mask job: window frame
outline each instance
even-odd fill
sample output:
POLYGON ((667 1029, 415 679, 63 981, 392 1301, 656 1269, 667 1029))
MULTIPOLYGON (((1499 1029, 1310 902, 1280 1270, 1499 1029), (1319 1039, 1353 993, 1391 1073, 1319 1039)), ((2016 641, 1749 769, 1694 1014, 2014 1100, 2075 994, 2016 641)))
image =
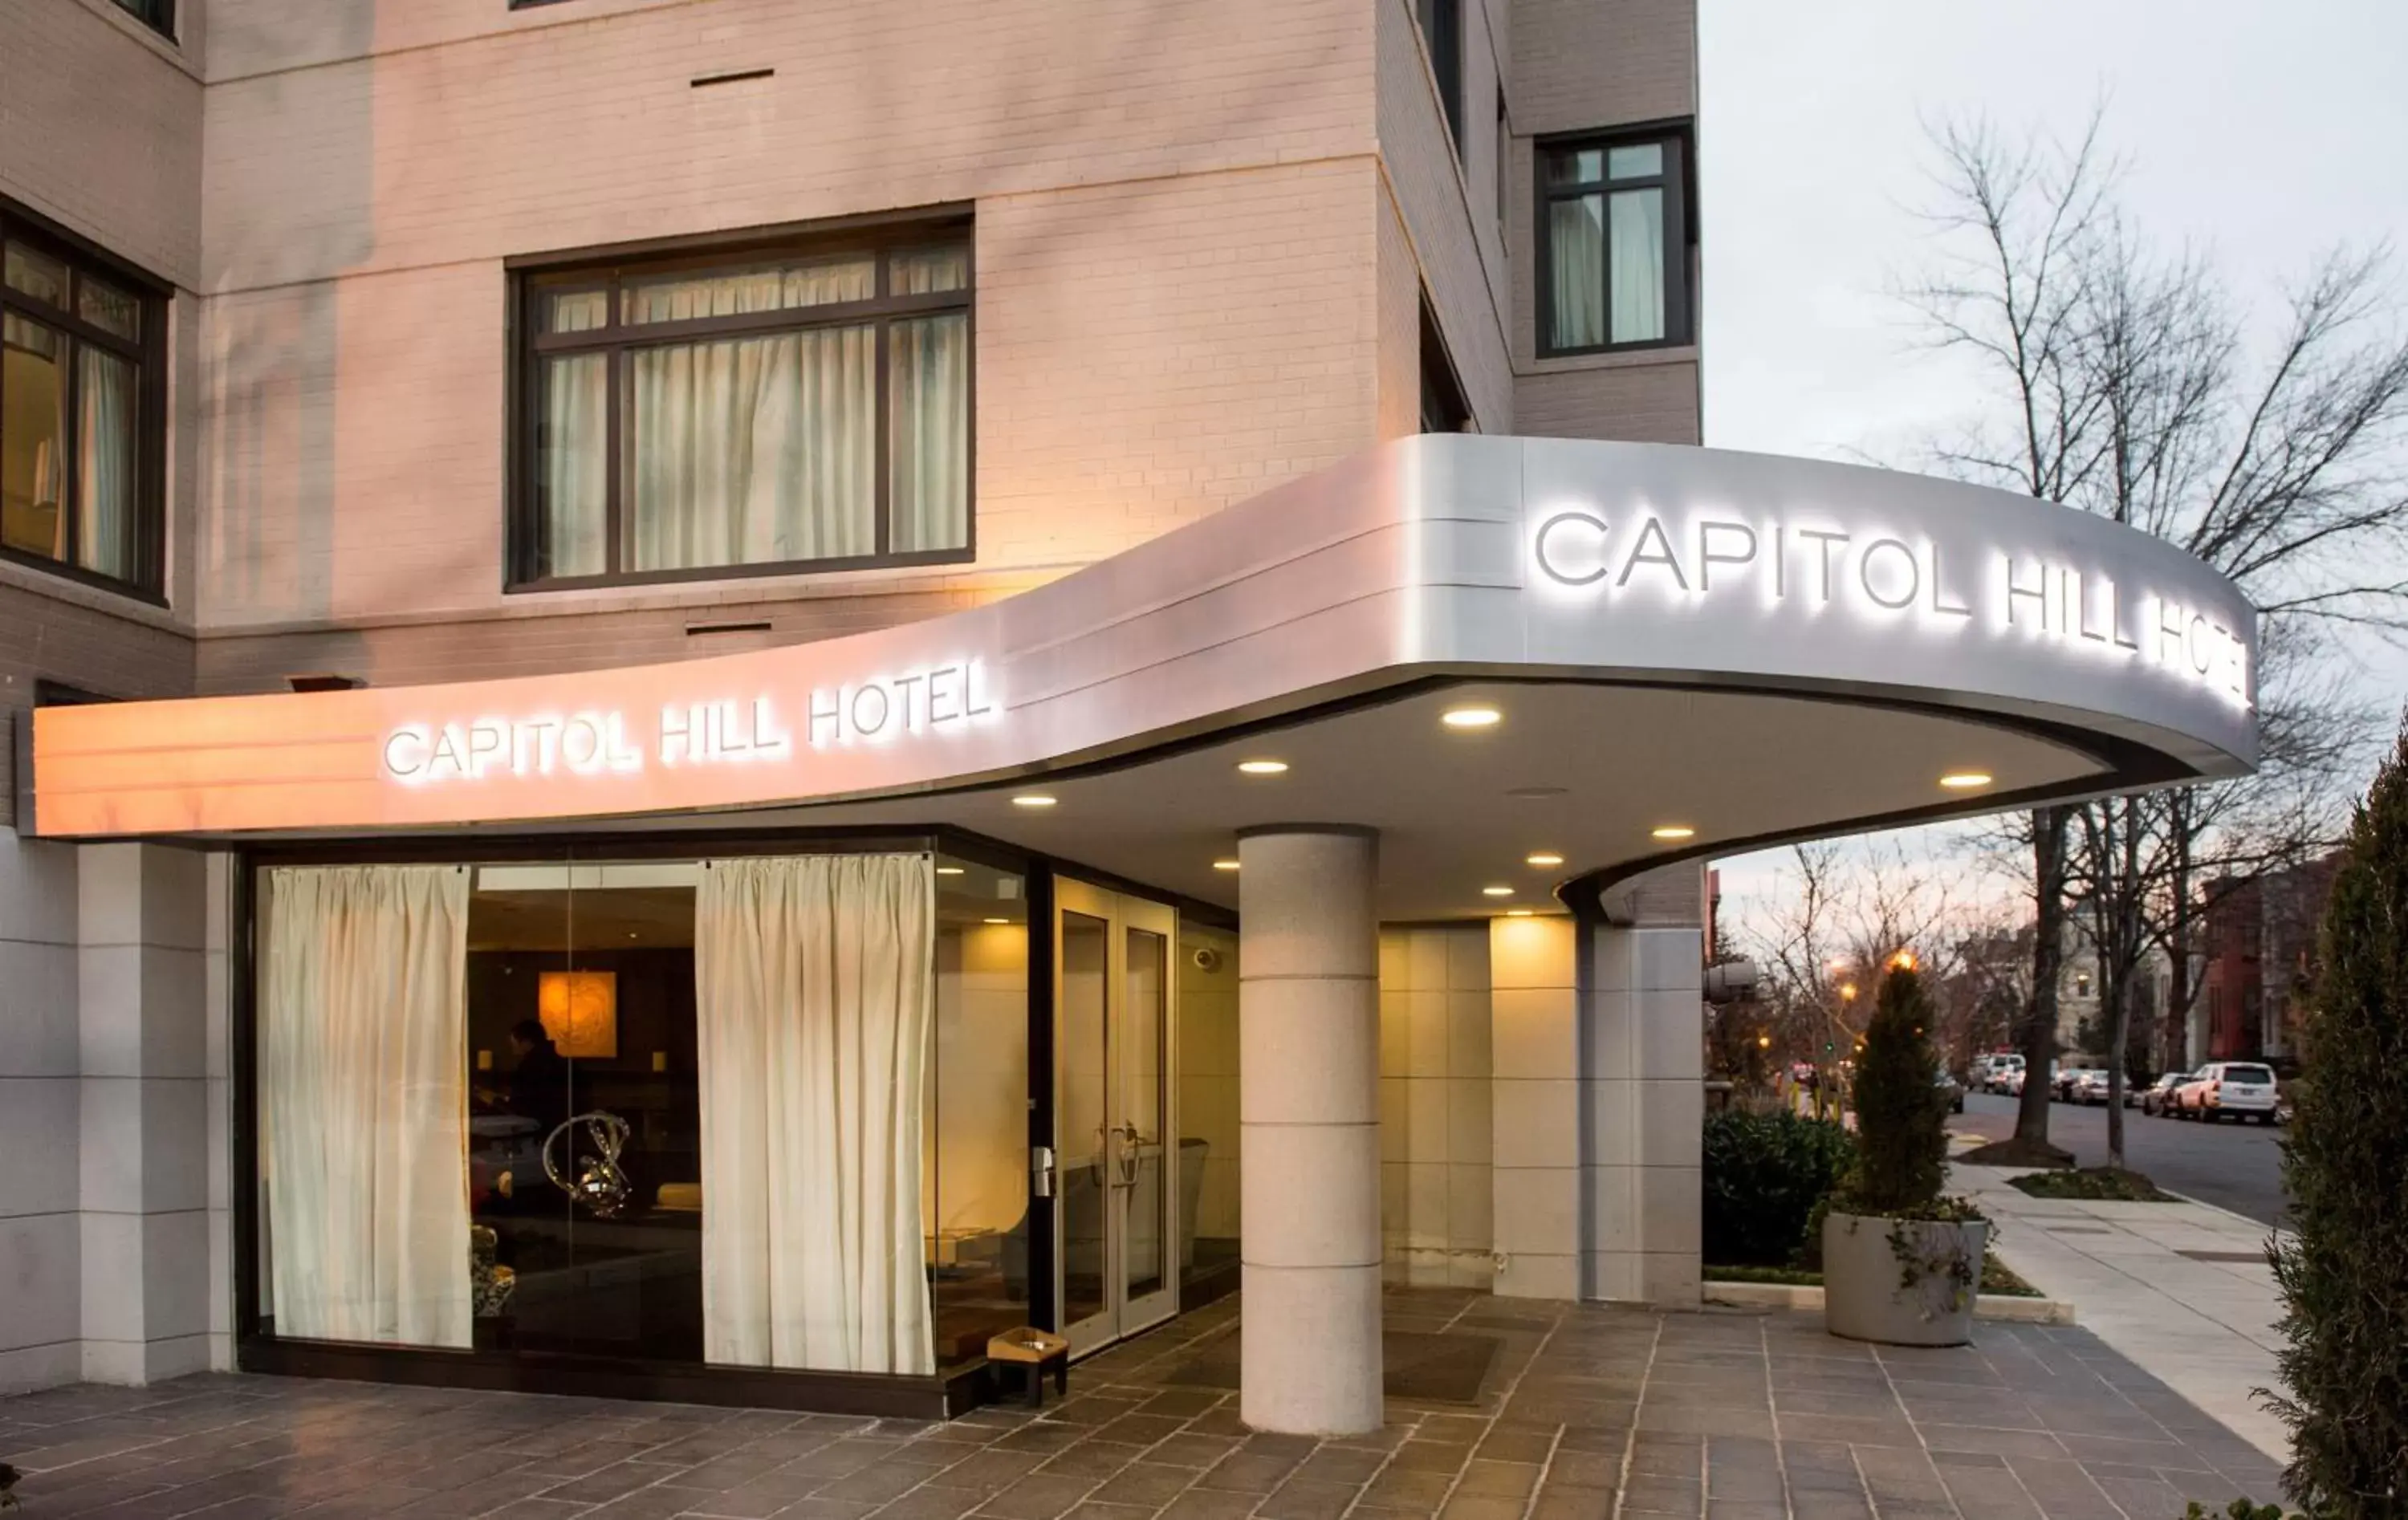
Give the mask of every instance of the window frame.
POLYGON ((132 19, 171 42, 178 42, 178 0, 112 0, 115 7, 132 19))
MULTIPOLYGON (((1693 128, 1684 120, 1546 136, 1534 140, 1530 179, 1533 192, 1535 354, 1542 360, 1690 347, 1694 344, 1693 261, 1698 237, 1690 210, 1695 199, 1693 128), (1554 345, 1552 208, 1556 201, 1648 187, 1663 189, 1665 197, 1665 334, 1657 338, 1563 347, 1554 345), (1608 155, 1613 149, 1660 145, 1665 151, 1666 168, 1656 176, 1550 185, 1550 161, 1559 153, 1592 149, 1608 155)), ((1605 272, 1609 307, 1612 277, 1610 244, 1605 272)))
POLYGON ((123 578, 78 564, 79 536, 75 499, 82 481, 71 477, 61 509, 65 520, 65 558, 55 558, 0 543, 0 560, 165 608, 166 417, 166 330, 172 287, 14 201, 0 196, 0 243, 18 242, 64 264, 70 270, 69 309, 56 308, 0 281, 0 308, 63 334, 71 340, 70 358, 63 366, 64 426, 61 451, 79 468, 81 366, 71 357, 87 344, 132 364, 136 367, 135 488, 132 574, 123 578), (129 340, 84 319, 74 308, 78 286, 88 274, 134 294, 138 306, 138 339, 129 340))
POLYGON ((966 210, 862 218, 767 233, 664 240, 505 262, 509 272, 509 501, 503 590, 509 595, 974 563, 977 552, 976 251, 973 221, 966 210), (867 554, 644 570, 624 569, 625 511, 622 388, 628 354, 647 347, 863 325, 873 327, 875 400, 873 552, 867 554), (963 544, 954 548, 896 552, 884 547, 891 542, 890 330, 896 319, 960 312, 968 343, 965 458, 968 490, 963 544), (542 360, 561 353, 607 353, 605 571, 573 576, 540 574, 543 527, 539 450, 532 431, 542 415, 542 360), (869 254, 876 271, 871 299, 628 326, 622 320, 621 290, 629 279, 740 266, 769 258, 812 258, 850 253, 869 254), (966 282, 960 290, 920 295, 888 294, 889 254, 956 243, 966 253, 966 282), (607 325, 562 335, 540 332, 537 302, 547 294, 600 289, 608 299, 607 325))
POLYGON ((1413 15, 1428 55, 1432 76, 1437 86, 1442 116, 1457 159, 1463 159, 1466 136, 1464 122, 1465 64, 1463 0, 1413 0, 1413 15))

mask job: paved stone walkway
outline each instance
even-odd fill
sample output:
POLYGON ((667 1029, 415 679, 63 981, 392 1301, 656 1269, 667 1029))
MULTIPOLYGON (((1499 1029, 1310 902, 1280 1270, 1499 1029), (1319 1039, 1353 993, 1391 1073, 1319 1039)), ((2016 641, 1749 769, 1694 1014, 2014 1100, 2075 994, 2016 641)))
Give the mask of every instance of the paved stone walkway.
POLYGON ((1816 1316, 1736 1312, 1667 1313, 1417 1290, 1391 1294, 1388 1330, 1487 1363, 1474 1395, 1455 1403, 1392 1397, 1383 1430, 1342 1441, 1248 1434, 1225 1375, 1237 1306, 1226 1300, 1076 1369, 1070 1398, 1041 1414, 989 1408, 949 1426, 214 1374, 143 1390, 75 1387, 0 1401, 0 1455, 24 1469, 25 1520, 424 1516, 645 1520, 710 1516, 743 1520, 1594 1520, 1645 1513, 1753 1520, 1857 1517, 2175 1517, 2186 1500, 2272 1492, 2269 1461, 2080 1328, 1984 1325, 1976 1346, 1941 1351, 1884 1350, 1828 1338, 1816 1316))
POLYGON ((2007 1185, 2018 1169, 1958 1165, 1953 1169, 1952 1190, 1970 1195, 2000 1227, 1997 1252, 2006 1264, 2048 1296, 2074 1303, 2080 1322, 2108 1346, 2153 1375, 2185 1390, 2201 1409, 2277 1461, 2287 1460, 2288 1436, 2283 1424, 2256 1401, 2254 1389, 2281 1386, 2276 1355, 2282 1346, 2280 1300, 2264 1252, 2268 1227, 2212 1205, 2040 1199, 2007 1185))

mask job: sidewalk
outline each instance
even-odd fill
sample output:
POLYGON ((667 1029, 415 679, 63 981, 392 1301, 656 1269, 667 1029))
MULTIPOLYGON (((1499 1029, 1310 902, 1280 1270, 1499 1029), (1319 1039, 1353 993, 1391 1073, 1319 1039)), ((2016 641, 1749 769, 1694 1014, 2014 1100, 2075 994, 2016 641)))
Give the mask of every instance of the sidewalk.
POLYGON ((2212 1206, 2194 1202, 2157 1204, 2033 1198, 2007 1183, 2018 1169, 1952 1165, 1951 1190, 1972 1198, 1998 1226, 1996 1251, 2002 1261, 2049 1298, 2071 1301, 2081 1326, 2278 1462, 2288 1461, 2288 1441, 2282 1424, 2251 1397, 2254 1388, 2277 1386, 2280 1304, 2264 1254, 2267 1226, 2212 1206))

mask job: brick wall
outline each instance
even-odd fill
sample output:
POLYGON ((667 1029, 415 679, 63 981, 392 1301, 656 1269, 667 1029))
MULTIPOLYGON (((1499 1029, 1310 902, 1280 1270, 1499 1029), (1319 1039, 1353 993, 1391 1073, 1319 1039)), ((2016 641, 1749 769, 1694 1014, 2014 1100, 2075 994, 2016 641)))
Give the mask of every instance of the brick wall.
POLYGON ((728 602, 811 602, 785 624, 799 635, 894 622, 1101 557, 1363 448, 1377 438, 1376 209, 1370 20, 1340 0, 1106 11, 1031 0, 796 7, 771 0, 623 1, 519 12, 439 0, 408 7, 319 7, 292 0, 217 0, 209 60, 201 624, 246 646, 203 656, 205 684, 239 687, 326 652, 420 679, 474 673, 444 665, 454 640, 401 626, 427 613, 492 621, 474 643, 500 666, 680 649, 687 611, 728 602), (976 208, 978 566, 513 597, 503 593, 507 256, 959 201, 976 208), (773 66, 773 79, 695 91, 697 74, 773 66), (555 617, 609 636, 593 645, 526 627, 555 617))
MULTIPOLYGON (((1647 122, 1696 117, 1696 0, 1512 0, 1511 104, 1514 138, 1508 186, 1513 206, 1507 225, 1515 430, 1526 435, 1696 444, 1703 437, 1698 349, 1695 345, 1643 353, 1541 359, 1536 356, 1535 157, 1531 141, 1538 136, 1647 122)), ((1692 296, 1701 309, 1704 296, 1692 268, 1692 296)))

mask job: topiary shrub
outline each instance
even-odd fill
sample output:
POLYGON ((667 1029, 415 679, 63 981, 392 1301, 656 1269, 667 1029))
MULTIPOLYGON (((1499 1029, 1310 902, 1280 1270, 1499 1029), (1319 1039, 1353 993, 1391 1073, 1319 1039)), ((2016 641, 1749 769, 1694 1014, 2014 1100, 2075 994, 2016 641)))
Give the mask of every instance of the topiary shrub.
POLYGON ((1707 1117, 1702 1139, 1702 1261, 1713 1266, 1780 1267, 1789 1264, 1798 1254, 1818 1203, 1853 1162, 1856 1140, 1842 1125, 1782 1111, 1768 1113, 1724 1111, 1707 1117))
POLYGON ((2312 1513, 2353 1518, 2408 1513, 2408 1210, 2401 1190, 2408 1174, 2408 1107, 2400 1102, 2400 1082, 2408 1069, 2408 734, 2404 734, 2354 816, 2346 859, 2335 878, 2321 930, 2321 969, 2303 1035, 2305 1078, 2292 1088, 2293 1117, 2282 1149, 2292 1234, 2269 1249, 2286 1315, 2279 1365, 2289 1397, 2257 1391, 2291 1429, 2294 1457, 2285 1478, 2294 1498, 2312 1513))
MULTIPOLYGON (((1944 1174, 1947 1095, 1935 1084, 1936 1057, 1925 1031, 1931 1025, 1931 1011, 1916 971, 1901 958, 1884 977, 1875 1011, 1867 1026, 1853 1091, 1859 1143, 1856 1163, 1842 1183, 1831 1206, 1851 1213, 1905 1218, 1938 1217, 1944 1174)), ((1948 1210, 1945 1217, 1962 1217, 1962 1210, 1948 1210)))

